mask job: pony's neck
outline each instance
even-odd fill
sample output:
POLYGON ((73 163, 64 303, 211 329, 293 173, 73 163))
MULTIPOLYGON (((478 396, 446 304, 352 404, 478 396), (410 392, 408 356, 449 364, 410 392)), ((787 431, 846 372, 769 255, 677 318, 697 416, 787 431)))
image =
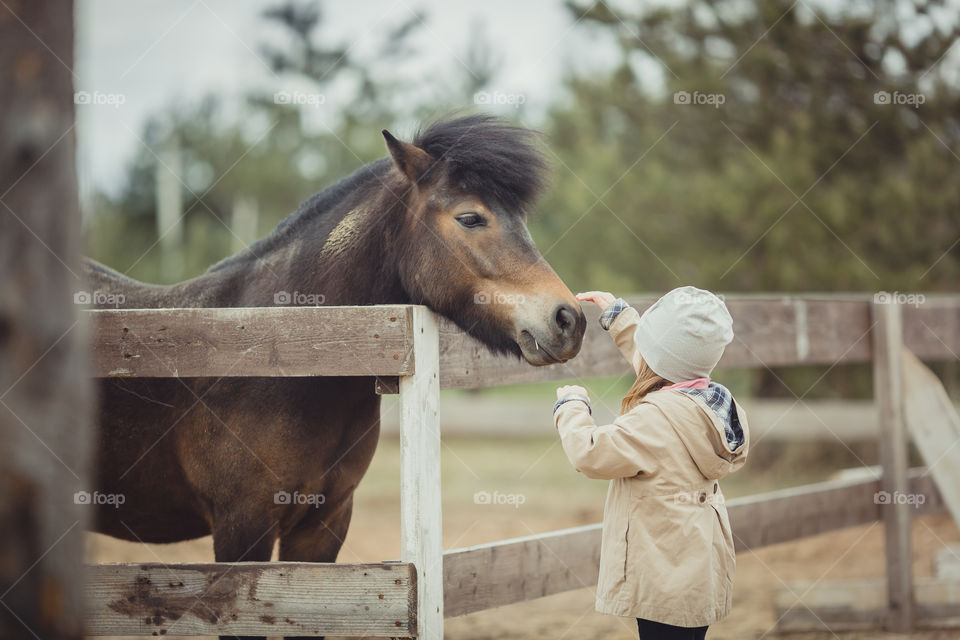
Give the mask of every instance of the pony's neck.
POLYGON ((285 280, 302 292, 321 296, 325 305, 355 305, 401 303, 408 302, 400 282, 397 264, 388 250, 383 219, 386 213, 373 206, 364 205, 347 211, 323 238, 321 229, 313 230, 322 241, 301 240, 294 245, 293 259, 285 263, 288 269, 285 280))
POLYGON ((207 283, 222 290, 222 298, 237 306, 267 306, 277 303, 274 296, 285 294, 293 305, 352 305, 402 303, 409 302, 400 282, 397 259, 390 249, 390 219, 398 213, 389 209, 399 206, 393 191, 382 182, 388 177, 379 172, 367 172, 351 182, 349 191, 336 184, 336 200, 324 192, 312 198, 268 236, 240 254, 211 269, 206 275, 215 278, 207 283))

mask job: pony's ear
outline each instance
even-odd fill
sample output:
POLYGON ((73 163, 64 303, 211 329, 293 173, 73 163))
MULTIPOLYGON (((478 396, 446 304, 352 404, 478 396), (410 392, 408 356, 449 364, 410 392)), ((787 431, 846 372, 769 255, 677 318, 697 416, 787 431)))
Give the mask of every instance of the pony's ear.
POLYGON ((382 133, 391 156, 395 164, 407 177, 410 181, 416 184, 422 180, 434 163, 434 159, 427 152, 412 144, 401 141, 396 138, 385 128, 382 133))

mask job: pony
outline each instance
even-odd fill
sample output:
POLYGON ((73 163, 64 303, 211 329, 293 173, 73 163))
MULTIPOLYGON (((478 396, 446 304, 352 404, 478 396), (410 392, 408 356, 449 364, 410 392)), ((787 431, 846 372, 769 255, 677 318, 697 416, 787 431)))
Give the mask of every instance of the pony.
MULTIPOLYGON (((219 307, 261 307, 274 305, 278 292, 306 292, 298 298, 330 305, 422 304, 450 320, 494 352, 517 356, 536 366, 565 362, 579 353, 586 321, 575 298, 538 251, 526 227, 528 211, 546 186, 547 165, 535 132, 483 114, 437 121, 405 143, 383 129, 388 154, 308 199, 267 236, 195 278, 168 286, 140 283, 88 258, 83 267, 89 286, 100 293, 121 294, 124 308, 219 307)), ((222 562, 270 560, 277 539, 281 561, 335 562, 350 523, 354 491, 369 466, 379 438, 380 404, 372 377, 284 378, 225 378, 119 378, 98 380, 98 437, 95 472, 97 491, 125 496, 123 504, 95 505, 94 530, 122 539, 158 543, 180 541, 212 534, 215 559, 222 562), (322 501, 280 501, 275 496, 295 493, 323 497, 322 501)))

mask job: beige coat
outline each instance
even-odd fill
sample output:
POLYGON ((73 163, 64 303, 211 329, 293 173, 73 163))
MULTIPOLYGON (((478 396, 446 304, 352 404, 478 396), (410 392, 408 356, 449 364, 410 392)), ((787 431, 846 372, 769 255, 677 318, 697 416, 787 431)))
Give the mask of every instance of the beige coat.
MULTIPOLYGON (((564 449, 573 466, 589 478, 611 479, 604 511, 600 572, 595 605, 600 613, 643 618, 677 626, 695 627, 708 625, 726 616, 731 609, 735 563, 734 543, 723 496, 717 480, 738 469, 746 459, 749 437, 746 417, 740 405, 733 403, 743 434, 743 443, 730 452, 724 420, 700 398, 677 390, 661 390, 648 394, 637 406, 608 425, 596 426, 583 402, 571 401, 560 406, 554 418, 564 449)), ((633 337, 639 314, 629 307, 619 314, 609 330, 623 354, 636 367, 637 361, 633 337)))

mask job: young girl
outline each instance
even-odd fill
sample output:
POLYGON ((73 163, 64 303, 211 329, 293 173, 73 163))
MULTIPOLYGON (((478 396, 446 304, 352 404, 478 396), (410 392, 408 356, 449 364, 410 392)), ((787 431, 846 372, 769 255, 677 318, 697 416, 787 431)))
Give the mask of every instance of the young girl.
POLYGON ((726 616, 731 608, 735 562, 733 537, 718 480, 742 466, 748 450, 748 425, 743 411, 726 388, 708 378, 733 336, 731 316, 721 300, 707 291, 687 286, 670 291, 641 315, 622 300, 602 291, 578 294, 578 300, 595 302, 603 311, 600 321, 639 376, 622 402, 621 415, 610 425, 597 426, 592 418, 589 398, 583 386, 559 387, 553 416, 570 464, 589 478, 611 479, 604 510, 600 571, 595 606, 600 613, 637 618, 640 639, 704 639, 708 625, 726 616))

